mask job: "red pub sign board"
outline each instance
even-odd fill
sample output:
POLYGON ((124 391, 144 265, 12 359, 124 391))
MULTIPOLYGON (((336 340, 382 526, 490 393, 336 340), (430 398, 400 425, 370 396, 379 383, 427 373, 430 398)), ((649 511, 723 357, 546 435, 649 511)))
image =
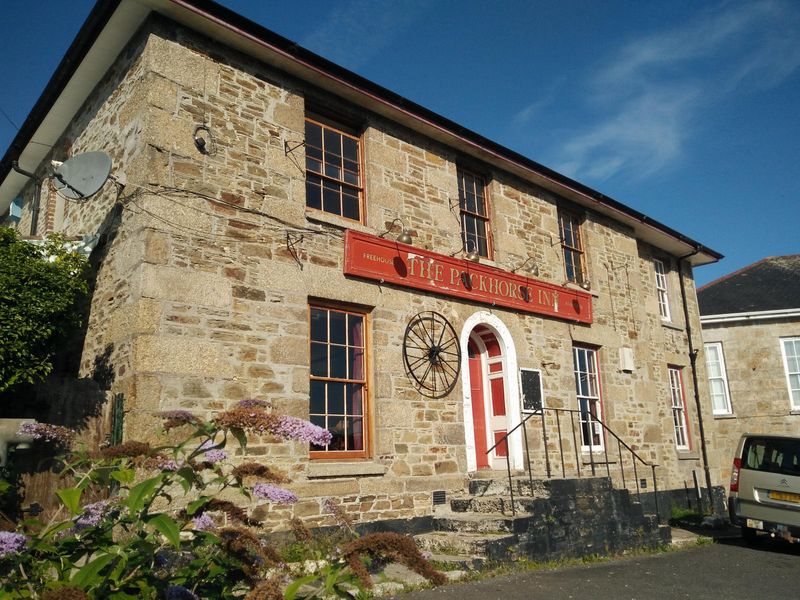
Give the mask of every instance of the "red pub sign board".
POLYGON ((499 306, 529 313, 546 315, 575 322, 592 323, 592 298, 590 294, 533 279, 490 266, 450 257, 383 238, 354 231, 347 230, 345 240, 345 274, 440 294, 494 306, 499 306))

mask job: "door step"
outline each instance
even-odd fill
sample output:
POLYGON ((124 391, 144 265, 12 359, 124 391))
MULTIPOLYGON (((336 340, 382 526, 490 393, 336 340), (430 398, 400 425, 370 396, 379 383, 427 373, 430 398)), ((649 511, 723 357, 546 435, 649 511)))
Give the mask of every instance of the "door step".
POLYGON ((446 555, 453 557, 460 557, 465 560, 473 560, 477 557, 483 557, 498 560, 507 560, 512 546, 516 543, 517 539, 515 535, 507 533, 477 533, 450 531, 437 531, 415 535, 416 544, 421 548, 433 554, 446 555))

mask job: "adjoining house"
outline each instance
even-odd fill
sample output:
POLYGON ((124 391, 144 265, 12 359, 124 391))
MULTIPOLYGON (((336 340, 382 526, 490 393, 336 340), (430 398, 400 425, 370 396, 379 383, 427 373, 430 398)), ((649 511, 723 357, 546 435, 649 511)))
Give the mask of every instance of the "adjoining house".
POLYGON ((93 258, 97 275, 80 367, 83 378, 95 375, 100 364, 107 396, 124 396, 124 439, 150 439, 158 434, 154 412, 181 407, 204 415, 251 397, 270 401, 279 412, 306 418, 332 431, 334 440, 325 448, 258 440, 247 451, 289 471, 301 500, 292 509, 311 524, 322 520, 318 498, 334 496, 363 521, 429 516, 443 496, 461 493, 480 472, 533 470, 537 478, 609 473, 616 485, 653 492, 652 466, 660 491, 682 495, 704 468, 697 402, 708 403, 707 385, 696 388, 692 349, 702 346, 692 268, 720 260, 721 254, 593 189, 545 167, 336 65, 216 4, 207 1, 126 0, 98 3, 0 164, 0 212, 17 199, 13 225, 26 234, 59 231, 71 236, 100 236, 93 258), (51 164, 98 150, 112 157, 111 179, 91 198, 66 201, 46 176, 51 164), (623 462, 631 449, 644 461, 636 468, 623 462), (544 413, 518 429, 522 417, 538 410, 544 413))
POLYGON ((698 290, 710 400, 706 421, 709 434, 709 462, 716 481, 728 481, 737 443, 742 433, 797 434, 800 426, 800 254, 766 258, 705 285, 698 290))

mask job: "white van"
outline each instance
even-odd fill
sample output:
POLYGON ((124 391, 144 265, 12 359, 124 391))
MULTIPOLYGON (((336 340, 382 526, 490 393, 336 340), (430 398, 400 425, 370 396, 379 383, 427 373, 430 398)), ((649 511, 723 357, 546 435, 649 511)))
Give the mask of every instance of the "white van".
POLYGON ((794 543, 800 542, 800 437, 778 436, 762 434, 744 434, 739 442, 733 464, 728 505, 731 522, 741 527, 742 535, 747 543, 754 542, 759 531, 768 532, 774 537, 778 536, 794 543))

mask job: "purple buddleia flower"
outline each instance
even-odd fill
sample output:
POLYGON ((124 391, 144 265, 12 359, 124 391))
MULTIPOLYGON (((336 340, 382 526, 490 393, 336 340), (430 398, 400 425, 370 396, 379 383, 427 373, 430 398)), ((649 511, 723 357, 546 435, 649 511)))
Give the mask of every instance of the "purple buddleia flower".
POLYGON ((216 528, 216 524, 211 516, 205 513, 200 515, 193 518, 192 521, 193 528, 198 531, 212 531, 216 528))
POLYGON ((187 588, 179 585, 170 585, 165 592, 165 600, 200 600, 199 597, 187 588))
POLYGON ((273 432, 276 435, 289 439, 310 443, 319 446, 326 446, 331 442, 332 436, 331 432, 305 420, 290 416, 281 416, 278 423, 273 432))
POLYGON ((215 464, 222 461, 227 459, 228 455, 226 451, 222 449, 216 449, 205 452, 203 459, 204 461, 210 463, 215 464))
POLYGON ((168 458, 162 455, 158 455, 152 458, 152 464, 154 468, 164 471, 177 471, 184 466, 184 462, 168 458))
POLYGON ((289 491, 267 483, 257 483, 253 488, 253 492, 257 497, 269 500, 276 503, 291 504, 297 502, 298 498, 295 494, 289 491))
POLYGON ((211 439, 207 439, 197 447, 197 450, 202 452, 206 452, 211 449, 215 446, 214 442, 211 439))
POLYGON ((25 535, 6 531, 0 531, 0 559, 4 558, 9 555, 23 551, 25 549, 28 539, 25 535))
POLYGON ((66 446, 70 444, 74 438, 76 432, 68 428, 61 426, 44 423, 27 422, 21 424, 18 430, 19 435, 31 436, 34 439, 66 446))
POLYGON ((85 505, 83 508, 83 513, 75 519, 75 525, 73 529, 77 531, 91 527, 97 526, 101 521, 107 510, 109 504, 109 500, 104 500, 85 505))
POLYGON ((241 408, 271 408, 271 404, 266 401, 254 399, 246 399, 238 402, 235 406, 241 408))

